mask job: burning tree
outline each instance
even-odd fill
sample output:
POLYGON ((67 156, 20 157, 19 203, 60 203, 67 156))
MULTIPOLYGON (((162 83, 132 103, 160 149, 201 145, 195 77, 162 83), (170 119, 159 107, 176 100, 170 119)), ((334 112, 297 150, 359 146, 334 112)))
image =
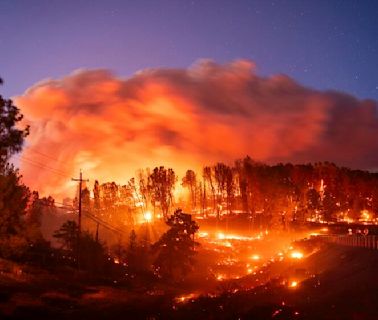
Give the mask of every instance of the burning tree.
POLYGON ((205 166, 203 169, 204 188, 206 191, 206 181, 210 188, 211 192, 213 201, 213 209, 215 212, 216 206, 216 201, 215 192, 214 181, 213 177, 212 168, 209 166, 205 166))
POLYGON ((151 202, 152 193, 150 179, 150 171, 147 167, 147 169, 142 169, 138 170, 137 175, 137 179, 139 192, 142 199, 143 204, 145 212, 149 210, 149 205, 151 202))
POLYGON ((150 176, 150 181, 151 185, 150 185, 152 193, 152 202, 155 209, 157 201, 159 203, 165 220, 166 220, 168 215, 168 211, 173 201, 173 192, 175 184, 177 180, 177 177, 173 169, 169 168, 167 169, 162 166, 155 168, 150 176))
POLYGON ((95 180, 93 191, 94 199, 94 208, 95 210, 99 210, 101 206, 100 203, 100 186, 98 180, 95 180))
POLYGON ((188 188, 190 192, 191 204, 191 208, 194 209, 195 209, 196 205, 196 189, 197 185, 196 174, 193 170, 187 170, 185 175, 182 180, 182 186, 188 188))
POLYGON ((183 213, 181 209, 177 209, 168 219, 166 223, 170 228, 167 232, 163 234, 159 240, 152 246, 153 250, 157 252, 157 257, 154 263, 155 270, 158 275, 165 278, 170 278, 173 280, 182 280, 187 273, 191 270, 194 262, 195 248, 198 244, 194 239, 194 235, 198 231, 199 227, 196 222, 192 220, 192 215, 183 213))

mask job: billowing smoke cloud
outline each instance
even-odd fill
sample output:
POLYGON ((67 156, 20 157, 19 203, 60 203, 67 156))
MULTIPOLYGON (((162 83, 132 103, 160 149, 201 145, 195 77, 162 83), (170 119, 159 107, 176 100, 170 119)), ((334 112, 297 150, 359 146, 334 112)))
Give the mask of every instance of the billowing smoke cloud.
POLYGON ((229 161, 248 155, 257 160, 269 162, 310 162, 327 160, 352 167, 371 168, 378 167, 378 121, 376 115, 377 101, 361 101, 349 95, 336 92, 322 92, 304 87, 283 74, 266 78, 256 75, 253 62, 241 60, 225 65, 218 65, 211 61, 202 61, 188 69, 160 69, 144 70, 127 79, 122 79, 105 70, 81 70, 61 79, 44 81, 32 87, 16 100, 31 127, 31 133, 22 156, 21 169, 25 182, 43 193, 62 194, 73 184, 69 181, 70 175, 77 175, 80 167, 91 180, 124 182, 134 174, 136 169, 161 165, 173 167, 180 173, 189 168, 199 168, 203 165, 218 161, 229 161))

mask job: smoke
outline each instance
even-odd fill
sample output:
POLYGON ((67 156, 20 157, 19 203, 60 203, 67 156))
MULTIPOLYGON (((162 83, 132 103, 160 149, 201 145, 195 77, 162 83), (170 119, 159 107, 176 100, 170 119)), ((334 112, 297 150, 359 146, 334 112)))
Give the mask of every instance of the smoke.
POLYGON ((378 121, 376 115, 377 101, 362 101, 344 93, 319 91, 302 86, 287 76, 277 75, 265 78, 256 74, 254 65, 251 61, 240 60, 222 66, 211 61, 201 61, 188 69, 146 69, 126 79, 117 77, 107 70, 79 70, 61 79, 41 81, 15 99, 25 116, 25 120, 31 127, 31 133, 22 155, 20 164, 25 183, 45 194, 62 195, 72 188, 71 175, 77 175, 80 167, 91 180, 126 182, 140 168, 161 165, 174 168, 180 173, 189 168, 199 169, 203 165, 218 161, 229 162, 248 154, 254 159, 269 162, 309 162, 328 160, 342 165, 364 168, 378 167, 378 121))

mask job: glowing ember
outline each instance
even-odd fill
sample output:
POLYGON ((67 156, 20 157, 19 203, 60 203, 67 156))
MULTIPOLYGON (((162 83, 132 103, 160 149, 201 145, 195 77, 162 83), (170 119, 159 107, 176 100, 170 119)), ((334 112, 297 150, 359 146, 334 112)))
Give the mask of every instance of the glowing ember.
POLYGON ((313 237, 318 236, 321 234, 315 232, 314 233, 310 233, 309 236, 315 236, 313 237))
POLYGON ((298 286, 298 282, 294 280, 290 282, 289 286, 290 288, 294 288, 298 286))
POLYGON ((226 238, 224 234, 222 233, 218 233, 217 236, 218 239, 221 240, 225 239, 226 238))
POLYGON ((222 232, 220 232, 216 234, 217 238, 217 239, 222 240, 230 240, 247 241, 251 241, 257 239, 259 236, 255 238, 251 237, 244 236, 240 235, 232 234, 226 234, 222 232))
POLYGON ((144 220, 147 222, 151 222, 152 220, 152 216, 151 212, 147 211, 144 213, 144 220))
POLYGON ((193 293, 185 295, 183 295, 178 297, 174 299, 176 303, 184 303, 191 299, 193 299, 199 296, 197 295, 199 294, 193 293))
POLYGON ((369 221, 371 218, 371 216, 368 210, 362 210, 361 213, 360 219, 358 220, 363 221, 369 221))
POLYGON ((251 256, 251 259, 256 261, 259 260, 260 260, 260 256, 256 254, 255 254, 251 256))
POLYGON ((224 276, 222 275, 217 275, 216 278, 218 281, 222 281, 224 278, 224 276))
POLYGON ((202 238, 208 237, 208 233, 206 232, 199 232, 198 235, 201 239, 202 238))
POLYGON ((225 247, 231 248, 232 246, 232 244, 228 241, 226 241, 219 244, 225 247))
POLYGON ((303 257, 303 253, 298 251, 294 251, 290 254, 291 258, 296 259, 302 259, 303 257))

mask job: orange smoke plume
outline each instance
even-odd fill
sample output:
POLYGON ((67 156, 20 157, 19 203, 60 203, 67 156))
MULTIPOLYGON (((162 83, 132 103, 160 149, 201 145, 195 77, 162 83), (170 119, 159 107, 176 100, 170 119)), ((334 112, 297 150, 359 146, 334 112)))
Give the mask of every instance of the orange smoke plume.
POLYGON ((25 116, 26 121, 31 127, 31 132, 22 155, 20 164, 25 183, 44 194, 63 195, 72 190, 71 175, 76 175, 80 167, 91 180, 126 182, 139 168, 163 165, 174 168, 179 174, 188 168, 199 169, 202 165, 220 161, 228 162, 248 154, 254 159, 269 162, 285 161, 302 162, 328 160, 345 165, 370 168, 378 165, 378 124, 376 116, 377 103, 373 101, 361 101, 349 95, 335 92, 320 92, 303 86, 286 76, 278 75, 266 78, 256 75, 253 62, 242 60, 220 66, 210 61, 202 61, 188 69, 160 69, 144 70, 127 79, 118 78, 107 70, 80 70, 61 79, 40 82, 15 99, 25 116), (36 163, 40 164, 40 169, 36 169, 36 163))

